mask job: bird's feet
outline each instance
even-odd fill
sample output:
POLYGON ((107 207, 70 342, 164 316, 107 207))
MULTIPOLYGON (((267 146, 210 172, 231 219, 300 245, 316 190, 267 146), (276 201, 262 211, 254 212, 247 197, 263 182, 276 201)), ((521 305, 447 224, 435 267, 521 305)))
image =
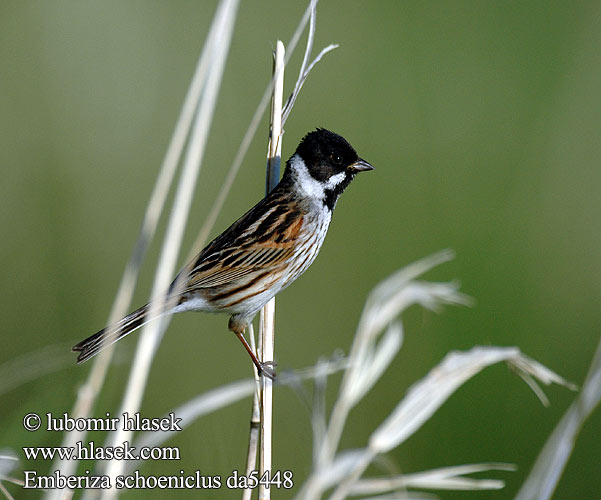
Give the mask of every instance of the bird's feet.
POLYGON ((259 375, 263 375, 272 380, 276 378, 275 366, 277 366, 277 363, 273 361, 268 361, 264 362, 259 362, 259 365, 257 365, 259 375))

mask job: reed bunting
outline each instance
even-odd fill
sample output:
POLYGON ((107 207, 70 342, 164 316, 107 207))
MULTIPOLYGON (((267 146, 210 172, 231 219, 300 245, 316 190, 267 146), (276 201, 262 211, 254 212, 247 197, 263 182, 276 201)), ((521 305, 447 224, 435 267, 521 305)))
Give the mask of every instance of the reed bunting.
POLYGON ((78 362, 84 362, 104 348, 163 314, 171 314, 186 311, 222 312, 231 314, 228 327, 238 336, 260 372, 270 377, 275 376, 270 362, 261 363, 246 342, 243 333, 256 314, 269 300, 299 277, 314 261, 324 241, 338 198, 358 172, 372 170, 373 166, 359 157, 351 145, 341 136, 324 129, 318 129, 305 136, 290 159, 279 183, 270 193, 204 248, 178 275, 171 285, 164 304, 155 308, 156 313, 150 318, 150 304, 146 304, 117 322, 75 345, 72 351, 79 351, 78 362))

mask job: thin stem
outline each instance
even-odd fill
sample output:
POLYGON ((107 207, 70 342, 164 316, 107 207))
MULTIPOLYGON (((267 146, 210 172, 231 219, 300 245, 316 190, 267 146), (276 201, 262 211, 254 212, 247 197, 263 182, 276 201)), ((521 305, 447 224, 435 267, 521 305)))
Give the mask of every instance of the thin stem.
MULTIPOLYGON (((282 133, 282 111, 285 49, 283 44, 279 39, 276 45, 274 67, 275 83, 272 102, 271 117, 271 129, 266 177, 266 195, 274 188, 279 179, 279 166, 281 157, 282 133)), ((271 477, 272 461, 272 411, 273 381, 268 377, 263 376, 260 402, 261 418, 260 477, 264 477, 266 472, 271 477)), ((263 362, 274 360, 274 346, 275 298, 272 298, 264 307, 261 313, 261 331, 262 345, 261 358, 263 362)), ((259 500, 270 500, 271 489, 262 482, 259 487, 259 500)))

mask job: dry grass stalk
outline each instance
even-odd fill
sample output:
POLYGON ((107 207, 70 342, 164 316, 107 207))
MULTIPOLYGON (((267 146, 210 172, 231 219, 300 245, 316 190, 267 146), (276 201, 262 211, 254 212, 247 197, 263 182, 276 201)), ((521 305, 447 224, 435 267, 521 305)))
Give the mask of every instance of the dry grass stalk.
MULTIPOLYGON (((218 13, 235 13, 236 3, 222 2, 214 21, 199 60, 172 137, 146 210, 138 239, 134 250, 127 265, 108 319, 109 326, 126 314, 131 302, 140 267, 149 244, 153 237, 168 194, 192 124, 193 117, 197 110, 201 92, 206 85, 216 34, 218 13)), ((110 347, 99 354, 94 361, 86 382, 79 390, 75 404, 70 414, 73 418, 84 418, 90 416, 93 410, 95 401, 103 386, 114 348, 110 347)), ((59 470, 63 476, 73 475, 77 467, 77 461, 57 460, 53 465, 53 470, 59 470)), ((62 447, 73 447, 77 441, 85 441, 86 431, 74 431, 65 435, 62 447)), ((68 492, 59 490, 47 490, 44 495, 45 499, 59 500, 68 492)))
POLYGON ((383 374, 402 345, 403 331, 399 315, 413 303, 432 310, 438 310, 443 304, 470 304, 470 298, 458 292, 458 283, 431 283, 418 280, 419 276, 433 267, 452 258, 452 252, 444 251, 403 268, 379 284, 368 297, 357 330, 349 358, 349 366, 344 375, 338 397, 328 421, 323 410, 313 420, 323 420, 323 439, 315 441, 317 445, 313 471, 298 493, 297 499, 315 500, 321 498, 329 490, 333 490, 329 500, 339 500, 360 494, 384 494, 393 490, 393 496, 413 498, 417 494, 407 490, 409 486, 436 489, 494 489, 504 485, 498 480, 476 480, 459 476, 475 472, 500 468, 497 464, 480 464, 439 469, 397 478, 362 479, 363 474, 379 455, 386 453, 401 444, 421 427, 459 387, 486 367, 504 361, 534 388, 539 396, 543 395, 535 380, 546 384, 555 383, 570 387, 574 387, 552 371, 523 354, 515 347, 477 347, 465 352, 451 352, 420 381, 410 388, 391 413, 372 433, 365 448, 339 452, 338 447, 348 414, 369 391, 383 374))
MULTIPOLYGON (((210 55, 208 73, 196 113, 179 184, 176 193, 172 212, 169 221, 151 295, 151 316, 157 315, 165 306, 165 293, 175 269, 180 246, 210 127, 231 38, 238 0, 223 0, 219 6, 212 26, 207 49, 210 55)), ((146 324, 141 333, 122 404, 119 413, 127 412, 133 414, 139 411, 151 365, 167 322, 160 319, 146 324)), ((113 460, 107 463, 106 472, 113 485, 115 479, 124 469, 124 461, 113 460)), ((111 437, 109 445, 115 446, 131 439, 131 432, 120 428, 111 437)), ((116 498, 117 490, 113 488, 102 492, 101 496, 102 500, 116 498)))

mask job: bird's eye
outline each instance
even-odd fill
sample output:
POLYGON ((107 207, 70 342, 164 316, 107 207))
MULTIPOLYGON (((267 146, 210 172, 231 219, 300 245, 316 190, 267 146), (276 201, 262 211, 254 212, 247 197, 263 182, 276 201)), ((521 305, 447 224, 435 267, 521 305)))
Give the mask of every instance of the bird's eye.
POLYGON ((342 158, 339 154, 333 153, 332 152, 331 158, 334 164, 339 165, 343 164, 342 163, 342 158))

